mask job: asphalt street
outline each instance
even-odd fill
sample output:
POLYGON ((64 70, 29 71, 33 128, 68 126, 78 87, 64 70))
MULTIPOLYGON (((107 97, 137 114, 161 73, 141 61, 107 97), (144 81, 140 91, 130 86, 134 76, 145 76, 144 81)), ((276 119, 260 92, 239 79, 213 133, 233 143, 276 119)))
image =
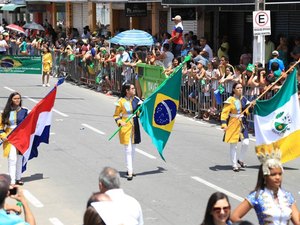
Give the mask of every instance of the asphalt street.
MULTIPOLYGON (((58 89, 53 115, 50 140, 50 144, 41 144, 39 148, 39 157, 28 162, 28 170, 23 174, 25 193, 39 225, 78 225, 82 223, 87 200, 92 193, 98 191, 98 175, 104 166, 112 166, 121 172, 121 185, 125 192, 137 199, 141 204, 146 225, 174 225, 178 224, 195 225, 200 224, 203 218, 208 198, 214 191, 222 191, 229 195, 232 208, 236 207, 250 191, 254 189, 256 182, 259 163, 254 152, 255 137, 251 137, 250 146, 246 161, 248 167, 237 173, 233 173, 229 159, 229 145, 222 142, 223 131, 215 124, 192 119, 183 115, 177 115, 174 128, 164 151, 166 162, 161 159, 146 133, 142 131, 142 143, 138 145, 134 165, 134 169, 137 176, 131 181, 127 181, 125 177, 126 169, 123 148, 119 143, 117 135, 111 141, 107 140, 117 127, 112 116, 117 96, 107 96, 90 89, 65 82, 58 89)), ((41 87, 41 77, 36 75, 6 75, 0 74, 0 110, 4 108, 7 98, 12 91, 17 91, 22 94, 24 106, 30 109, 49 92, 58 79, 50 78, 51 88, 41 87)), ((292 192, 299 203, 300 197, 299 172, 300 158, 285 164, 285 169, 282 186, 287 190, 292 192)), ((0 173, 7 173, 7 159, 0 157, 0 173)), ((244 218, 258 224, 253 210, 244 218)))

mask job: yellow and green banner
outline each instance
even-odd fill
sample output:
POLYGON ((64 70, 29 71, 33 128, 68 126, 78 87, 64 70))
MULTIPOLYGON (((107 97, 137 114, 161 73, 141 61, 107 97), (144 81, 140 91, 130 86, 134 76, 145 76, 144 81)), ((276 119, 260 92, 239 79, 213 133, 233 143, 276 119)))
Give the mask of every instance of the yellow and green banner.
POLYGON ((42 73, 42 56, 37 56, 17 55, 10 56, 8 55, 1 55, 0 58, 0 74, 32 74, 41 75, 42 73))

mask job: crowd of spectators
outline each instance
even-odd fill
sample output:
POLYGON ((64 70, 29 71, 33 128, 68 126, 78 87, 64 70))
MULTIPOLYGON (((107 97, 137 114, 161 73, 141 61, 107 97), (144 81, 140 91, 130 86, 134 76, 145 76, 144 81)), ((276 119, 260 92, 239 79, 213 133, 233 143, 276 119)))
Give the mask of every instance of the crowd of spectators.
MULTIPOLYGON (((191 55, 192 59, 183 68, 181 103, 181 109, 205 119, 212 115, 218 114, 222 104, 222 100, 226 99, 231 92, 233 83, 238 82, 242 83, 245 88, 244 94, 252 101, 280 76, 280 72, 285 70, 294 62, 298 60, 300 55, 300 37, 294 38, 294 45, 289 49, 286 37, 280 37, 280 43, 276 48, 270 37, 266 37, 266 64, 257 63, 252 64, 251 52, 245 48, 239 62, 230 62, 230 47, 230 36, 225 35, 221 38, 220 46, 216 52, 213 51, 205 37, 199 37, 190 31, 183 34, 184 43, 181 50, 181 55, 176 57, 172 49, 171 36, 167 31, 159 37, 154 37, 157 41, 153 47, 139 46, 110 46, 108 40, 111 34, 107 31, 107 36, 101 35, 101 30, 91 31, 89 26, 85 26, 81 35, 76 28, 64 30, 59 27, 55 30, 46 20, 44 25, 45 31, 27 30, 25 35, 8 30, 0 35, 0 54, 40 55, 44 46, 48 46, 53 56, 52 76, 70 76, 75 80, 94 85, 97 90, 109 94, 119 91, 123 81, 127 80, 135 83, 137 78, 136 64, 144 63, 163 67, 163 72, 167 77, 172 73, 174 68, 179 64, 185 56, 191 55)), ((266 97, 272 96, 280 86, 282 82, 272 88, 272 90, 266 97)))

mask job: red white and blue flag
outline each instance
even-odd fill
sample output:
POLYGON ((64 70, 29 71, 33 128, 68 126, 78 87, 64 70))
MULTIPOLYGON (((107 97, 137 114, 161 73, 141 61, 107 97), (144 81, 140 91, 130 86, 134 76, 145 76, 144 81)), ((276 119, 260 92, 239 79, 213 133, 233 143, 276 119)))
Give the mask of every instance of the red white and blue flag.
POLYGON ((52 118, 52 111, 54 104, 57 90, 57 86, 61 84, 64 80, 63 79, 58 81, 54 88, 34 107, 23 121, 12 131, 8 137, 8 141, 18 149, 22 153, 23 157, 23 166, 22 171, 25 171, 28 160, 38 156, 38 147, 42 142, 48 144, 49 142, 50 129, 52 118))

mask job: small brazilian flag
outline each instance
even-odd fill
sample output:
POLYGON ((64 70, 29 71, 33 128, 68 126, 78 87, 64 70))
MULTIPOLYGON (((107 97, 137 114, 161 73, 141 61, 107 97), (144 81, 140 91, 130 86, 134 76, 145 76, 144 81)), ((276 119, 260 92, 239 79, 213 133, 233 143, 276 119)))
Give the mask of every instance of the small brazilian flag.
POLYGON ((153 143, 156 147, 159 153, 163 160, 165 160, 163 156, 163 150, 166 144, 173 127, 179 104, 180 88, 181 86, 182 70, 181 66, 180 69, 167 79, 146 99, 141 107, 140 121, 143 127, 146 132, 151 138, 153 143))

